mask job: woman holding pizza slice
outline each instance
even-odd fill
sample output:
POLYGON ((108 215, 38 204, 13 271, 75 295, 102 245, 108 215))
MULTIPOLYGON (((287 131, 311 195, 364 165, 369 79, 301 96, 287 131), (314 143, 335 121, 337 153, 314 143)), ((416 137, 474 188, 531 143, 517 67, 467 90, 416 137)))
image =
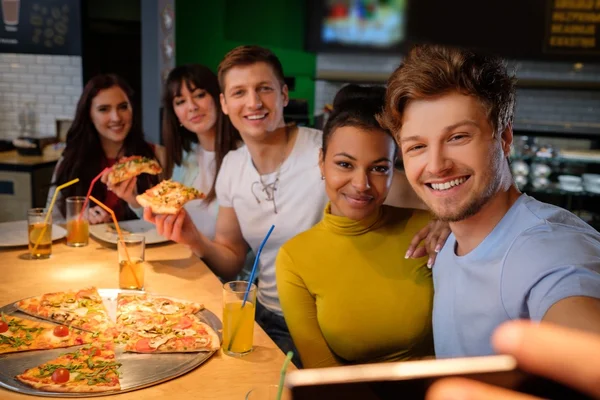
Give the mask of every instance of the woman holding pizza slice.
MULTIPOLYGON (((164 149, 145 141, 140 122, 133 109, 132 98, 133 92, 129 85, 119 76, 112 74, 103 74, 94 77, 86 84, 78 102, 73 122, 67 134, 66 147, 55 169, 49 194, 48 201, 53 197, 55 187, 76 178, 81 179, 78 183, 65 188, 59 194, 53 212, 53 220, 64 220, 65 212, 65 198, 76 195, 85 196, 93 178, 106 168, 111 166, 120 158, 133 155, 156 159, 163 155, 164 149)), ((135 199, 136 193, 141 193, 158 183, 159 179, 156 175, 144 175, 124 181, 111 188, 101 184, 96 184, 91 194, 112 209, 119 220, 134 219, 138 217, 134 211, 139 205, 135 199)), ((89 209, 89 223, 95 224, 111 221, 111 216, 100 207, 96 206, 89 209)))
MULTIPOLYGON (((319 151, 322 145, 322 133, 314 129, 286 125, 282 112, 289 99, 281 62, 270 50, 256 46, 241 46, 229 52, 219 65, 218 76, 221 89, 221 106, 239 132, 246 145, 226 154, 216 181, 216 191, 219 207, 214 240, 197 230, 185 210, 175 215, 153 215, 150 209, 144 209, 144 219, 155 223, 160 234, 172 240, 188 245, 197 256, 201 257, 216 274, 225 279, 232 279, 242 270, 249 246, 255 252, 272 224, 276 227, 262 251, 260 263, 256 320, 283 351, 294 350, 294 346, 284 319, 277 291, 275 276, 275 258, 280 246, 294 236, 310 228, 321 220, 327 199, 319 168, 319 151)), ((398 206, 425 208, 411 189, 403 174, 394 174, 394 183, 388 200, 398 206)), ((429 235, 428 243, 435 248, 440 232, 429 235)), ((440 242, 444 242, 448 232, 444 231, 440 242)), ((297 357, 294 362, 299 365, 297 357)))
POLYGON ((218 209, 214 184, 225 155, 230 151, 236 149, 242 144, 240 135, 227 116, 223 114, 219 100, 220 91, 217 76, 208 68, 199 64, 189 64, 175 67, 169 74, 165 83, 163 105, 162 136, 166 151, 165 176, 186 186, 193 187, 206 195, 205 199, 192 201, 185 204, 185 209, 193 221, 197 229, 209 238, 214 238, 218 209))

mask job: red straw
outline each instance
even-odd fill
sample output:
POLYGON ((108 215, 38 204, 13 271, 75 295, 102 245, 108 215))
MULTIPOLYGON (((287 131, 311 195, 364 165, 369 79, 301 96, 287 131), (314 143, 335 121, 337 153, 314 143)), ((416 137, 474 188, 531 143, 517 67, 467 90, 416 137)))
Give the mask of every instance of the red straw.
POLYGON ((83 213, 87 206, 89 202, 89 198, 94 185, 99 178, 100 180, 100 178, 104 172, 111 169, 110 167, 107 167, 91 181, 85 200, 79 215, 78 220, 82 220, 83 213))

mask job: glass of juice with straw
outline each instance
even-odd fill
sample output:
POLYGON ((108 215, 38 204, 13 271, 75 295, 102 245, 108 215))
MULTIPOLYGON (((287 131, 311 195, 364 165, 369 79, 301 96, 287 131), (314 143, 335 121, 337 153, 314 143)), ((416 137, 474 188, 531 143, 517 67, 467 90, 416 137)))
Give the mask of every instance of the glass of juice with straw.
POLYGON ((52 219, 48 209, 44 208, 33 208, 28 210, 28 242, 31 259, 45 259, 49 258, 52 252, 52 219))
POLYGON ((142 235, 125 235, 118 240, 117 244, 119 267, 119 288, 123 289, 140 290, 144 290, 145 242, 145 237, 142 235))
POLYGON ((252 351, 253 347, 253 338, 256 298, 257 290, 256 285, 251 284, 245 303, 243 299, 248 288, 249 282, 243 281, 232 281, 224 284, 223 291, 223 352, 231 356, 242 356, 252 351))
POLYGON ((82 247, 88 245, 89 238, 88 208, 86 205, 86 197, 82 196, 73 196, 66 199, 66 210, 67 232, 67 238, 66 245, 74 247, 82 247))

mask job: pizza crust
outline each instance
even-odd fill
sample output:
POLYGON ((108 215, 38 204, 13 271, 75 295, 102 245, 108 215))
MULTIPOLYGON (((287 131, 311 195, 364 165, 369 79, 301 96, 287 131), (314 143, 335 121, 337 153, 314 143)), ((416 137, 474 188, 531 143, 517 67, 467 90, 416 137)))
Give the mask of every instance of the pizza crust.
POLYGON ((118 390, 120 390, 120 385, 87 385, 87 383, 80 385, 68 385, 68 383, 60 384, 50 384, 37 382, 34 380, 30 380, 26 374, 31 370, 27 370, 22 374, 15 377, 19 381, 33 388, 41 391, 63 393, 80 393, 103 392, 118 390))

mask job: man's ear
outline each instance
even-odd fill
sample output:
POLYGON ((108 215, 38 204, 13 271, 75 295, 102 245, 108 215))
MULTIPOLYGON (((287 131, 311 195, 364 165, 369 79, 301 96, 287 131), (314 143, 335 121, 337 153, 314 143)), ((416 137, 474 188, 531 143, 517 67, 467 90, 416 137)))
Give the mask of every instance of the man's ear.
POLYGON ((513 133, 512 124, 508 124, 507 126, 502 133, 500 138, 502 146, 502 147, 505 157, 509 157, 511 149, 513 142, 513 133))
POLYGON ((324 175, 324 156, 323 149, 320 149, 319 152, 319 167, 322 178, 324 175))
POLYGON ((288 105, 289 101, 289 90, 287 85, 285 83, 282 87, 283 103, 283 105, 284 107, 288 105))
POLYGON ((228 111, 227 104, 224 97, 223 93, 220 93, 219 97, 222 110, 224 114, 228 115, 228 111))

